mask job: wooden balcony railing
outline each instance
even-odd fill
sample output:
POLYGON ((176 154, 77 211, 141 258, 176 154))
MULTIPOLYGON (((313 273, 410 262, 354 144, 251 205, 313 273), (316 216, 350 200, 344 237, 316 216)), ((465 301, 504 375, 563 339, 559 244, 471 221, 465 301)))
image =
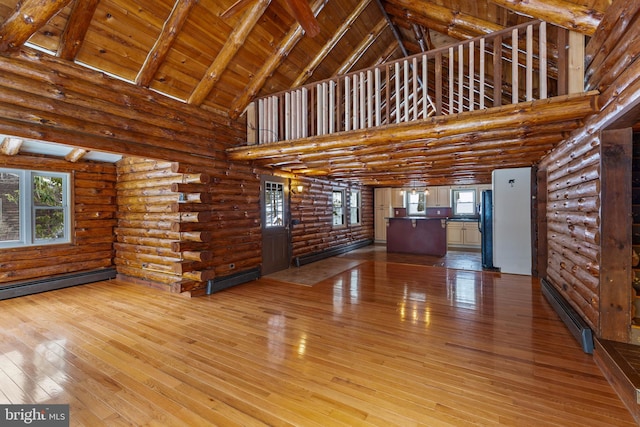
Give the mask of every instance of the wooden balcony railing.
POLYGON ((436 115, 452 114, 566 94, 567 54, 556 46, 565 46, 568 32, 540 21, 533 21, 515 27, 364 70, 329 79, 258 99, 252 104, 247 119, 249 144, 289 140, 423 119, 436 115), (547 44, 549 28, 558 40, 557 44, 547 44))

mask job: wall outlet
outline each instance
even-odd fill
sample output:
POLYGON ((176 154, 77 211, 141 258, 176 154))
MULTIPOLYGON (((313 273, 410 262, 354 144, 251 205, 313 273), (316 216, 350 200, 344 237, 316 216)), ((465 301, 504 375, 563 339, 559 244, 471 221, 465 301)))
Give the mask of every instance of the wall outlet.
POLYGON ((441 211, 439 210, 437 210, 437 215, 440 215, 441 213, 441 211))

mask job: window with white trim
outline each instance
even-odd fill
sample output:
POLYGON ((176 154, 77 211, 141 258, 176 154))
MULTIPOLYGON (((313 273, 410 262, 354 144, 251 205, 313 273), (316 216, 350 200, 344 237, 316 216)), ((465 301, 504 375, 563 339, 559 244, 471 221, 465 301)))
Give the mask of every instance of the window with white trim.
POLYGON ((40 245, 70 242, 70 174, 64 173, 8 169, 0 169, 0 248, 40 245))
POLYGON ((473 216, 477 213, 475 200, 476 200, 476 189, 454 189, 452 192, 453 204, 453 216, 473 216))
POLYGON ((359 225, 361 222, 361 194, 360 190, 351 190, 350 195, 350 225, 359 225))

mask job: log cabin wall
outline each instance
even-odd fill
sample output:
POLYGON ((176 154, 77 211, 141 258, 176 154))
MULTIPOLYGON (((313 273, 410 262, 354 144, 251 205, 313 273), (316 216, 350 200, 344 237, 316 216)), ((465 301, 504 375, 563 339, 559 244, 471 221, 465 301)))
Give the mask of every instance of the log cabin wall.
MULTIPOLYGON (((548 260, 546 273, 551 282, 591 326, 600 338, 625 341, 628 334, 628 322, 626 329, 619 326, 630 313, 630 301, 606 302, 601 301, 603 286, 630 286, 630 283, 608 283, 600 276, 603 248, 602 244, 601 203, 602 188, 601 171, 601 132, 613 125, 622 126, 619 120, 624 118, 624 112, 636 106, 640 97, 640 54, 637 44, 640 34, 640 27, 636 23, 640 16, 640 1, 616 1, 607 11, 596 33, 587 46, 585 86, 587 90, 598 89, 601 93, 599 101, 600 111, 586 120, 584 127, 576 131, 541 162, 540 169, 547 172, 547 224, 548 260), (618 327, 611 327, 603 324, 603 317, 608 319, 613 315, 621 318, 622 322, 617 320, 618 327)), ((629 267, 631 248, 629 248, 629 267)))
POLYGON ((303 190, 301 194, 291 193, 291 218, 300 222, 292 226, 292 255, 294 259, 307 255, 321 253, 331 249, 373 239, 374 235, 373 206, 373 187, 361 187, 348 184, 316 179, 307 178, 293 181, 303 185, 303 190), (336 227, 332 225, 333 220, 332 209, 332 194, 334 190, 345 190, 345 211, 347 218, 345 226, 336 227), (351 189, 360 190, 361 198, 361 223, 356 225, 350 224, 349 219, 350 206, 349 194, 351 189))
POLYGON ((71 173, 73 213, 72 243, 66 244, 44 245, 0 250, 0 287, 9 286, 16 282, 26 282, 40 278, 88 271, 112 267, 113 261, 113 229, 116 224, 115 186, 116 178, 116 169, 114 165, 85 162, 74 163, 66 161, 20 155, 22 156, 0 156, 0 162, 3 167, 44 171, 71 173))

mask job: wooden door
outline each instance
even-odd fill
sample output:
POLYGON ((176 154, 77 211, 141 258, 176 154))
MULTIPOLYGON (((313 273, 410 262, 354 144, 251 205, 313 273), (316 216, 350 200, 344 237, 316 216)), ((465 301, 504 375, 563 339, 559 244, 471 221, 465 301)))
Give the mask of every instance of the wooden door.
POLYGON ((287 181, 281 178, 270 176, 264 176, 261 180, 262 245, 262 275, 268 274, 288 268, 290 264, 290 238, 288 194, 288 188, 287 181))

